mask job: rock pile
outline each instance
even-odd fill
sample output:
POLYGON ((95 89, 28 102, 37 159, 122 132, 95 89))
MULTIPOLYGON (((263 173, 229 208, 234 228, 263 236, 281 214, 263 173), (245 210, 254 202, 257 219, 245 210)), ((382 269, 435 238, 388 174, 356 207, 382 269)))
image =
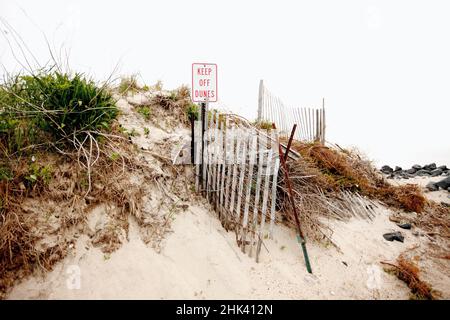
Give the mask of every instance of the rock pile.
POLYGON ((450 169, 444 165, 437 167, 435 163, 432 163, 424 166, 414 165, 409 169, 404 170, 400 167, 396 166, 394 169, 389 166, 385 165, 379 170, 383 173, 386 174, 388 179, 407 179, 412 178, 418 176, 433 177, 440 176, 448 176, 445 178, 437 182, 429 182, 426 186, 427 189, 431 191, 437 191, 440 189, 446 190, 450 192, 450 169))
POLYGON ((380 171, 385 174, 386 174, 388 179, 396 178, 399 179, 407 179, 412 178, 418 176, 426 176, 430 177, 441 176, 450 176, 450 169, 445 165, 437 167, 435 163, 432 163, 424 166, 414 165, 409 169, 404 170, 400 167, 396 166, 394 169, 387 165, 383 166, 380 171))
POLYGON ((439 189, 440 188, 444 190, 446 190, 450 192, 450 176, 449 176, 444 179, 437 182, 429 182, 426 186, 427 189, 431 191, 438 191, 439 189))

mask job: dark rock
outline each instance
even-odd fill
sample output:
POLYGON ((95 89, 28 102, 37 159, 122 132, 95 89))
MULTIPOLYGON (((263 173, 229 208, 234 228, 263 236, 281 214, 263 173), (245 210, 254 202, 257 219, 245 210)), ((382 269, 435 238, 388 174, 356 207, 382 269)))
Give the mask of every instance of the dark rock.
POLYGON ((406 170, 405 172, 412 175, 416 173, 417 170, 413 168, 406 170))
POLYGON ((435 170, 437 167, 435 163, 431 163, 431 164, 426 165, 422 168, 425 170, 430 170, 428 171, 435 170))
POLYGON ((430 171, 423 169, 419 170, 416 173, 417 176, 428 176, 430 175, 430 171))
POLYGON ((415 164, 417 165, 414 165, 413 164, 412 169, 415 169, 417 171, 422 169, 422 166, 415 164))
POLYGON ((404 240, 404 236, 400 233, 402 232, 391 232, 393 233, 389 233, 383 234, 383 237, 388 241, 392 241, 397 240, 395 241, 403 242, 404 240))
POLYGON ((442 170, 440 169, 436 169, 432 171, 431 170, 431 175, 432 177, 439 176, 442 174, 442 170))
POLYGON ((427 189, 431 191, 438 191, 439 189, 439 188, 435 183, 431 182, 429 182, 426 186, 427 189))
POLYGON ((398 172, 402 171, 402 168, 398 166, 395 166, 394 172, 398 172))
POLYGON ((447 171, 448 169, 446 165, 442 165, 442 166, 437 167, 437 169, 441 169, 443 171, 447 171))
POLYGON ((450 186, 450 176, 440 181, 435 183, 435 185, 445 190, 449 190, 448 189, 450 186))
POLYGON ((412 227, 410 223, 406 223, 400 224, 401 223, 397 224, 400 228, 404 229, 408 229, 408 230, 412 228, 410 227, 412 227))
POLYGON ((384 165, 383 167, 382 165, 381 172, 382 172, 386 174, 389 174, 393 172, 394 170, 390 167, 386 165, 384 165))

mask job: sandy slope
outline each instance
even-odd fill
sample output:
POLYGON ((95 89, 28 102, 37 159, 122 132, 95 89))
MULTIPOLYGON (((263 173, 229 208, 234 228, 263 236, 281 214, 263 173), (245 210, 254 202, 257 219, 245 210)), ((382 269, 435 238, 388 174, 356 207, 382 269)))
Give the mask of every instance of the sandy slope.
POLYGON ((16 286, 8 299, 112 299, 117 298, 134 299, 259 299, 371 299, 375 298, 404 299, 408 297, 409 290, 394 277, 382 271, 378 261, 383 260, 392 260, 404 249, 416 243, 416 237, 407 234, 405 243, 383 241, 381 234, 397 227, 388 220, 386 211, 381 211, 378 217, 372 222, 354 219, 347 223, 333 223, 334 238, 343 253, 338 252, 335 248, 326 248, 313 244, 308 244, 313 270, 313 276, 306 272, 300 249, 293 231, 283 226, 276 226, 273 240, 265 240, 268 252, 263 249, 261 262, 257 264, 253 259, 240 251, 236 244, 233 233, 226 233, 215 216, 203 206, 191 206, 187 211, 178 215, 173 224, 173 231, 168 237, 161 253, 157 253, 141 241, 135 224, 131 223, 129 242, 109 256, 105 256, 101 251, 88 245, 85 237, 81 237, 72 253, 50 273, 32 278, 16 286), (69 289, 67 283, 73 276, 72 269, 74 265, 80 267, 80 289, 69 289))
MULTIPOLYGON (((296 241, 295 231, 276 224, 273 239, 264 240, 267 250, 262 249, 260 263, 240 251, 236 243, 234 233, 225 231, 217 218, 206 202, 192 201, 186 211, 176 214, 171 226, 172 232, 167 235, 161 246, 154 249, 143 242, 138 225, 131 217, 128 239, 118 250, 109 255, 102 253, 99 248, 93 247, 86 235, 82 235, 67 257, 57 265, 53 271, 31 277, 16 286, 9 295, 10 299, 235 299, 408 299, 409 289, 395 277, 383 271, 380 261, 394 261, 400 253, 409 248, 426 243, 426 238, 412 235, 412 231, 403 231, 406 242, 386 242, 381 235, 386 232, 401 230, 389 220, 389 210, 380 209, 377 217, 372 221, 364 221, 355 218, 347 222, 326 221, 334 231, 333 239, 340 249, 307 243, 314 275, 306 273, 300 246, 296 241), (78 278, 80 286, 76 286, 78 278)), ((130 105, 123 99, 118 102, 124 113, 121 122, 128 130, 134 129, 142 135, 133 138, 133 142, 142 149, 152 151, 162 143, 172 143, 187 133, 177 130, 172 131, 150 125, 134 114, 130 105), (147 138, 143 133, 143 127, 149 127, 151 134, 147 138)), ((430 277, 439 285, 449 287, 449 278, 439 273, 430 277)), ((96 225, 95 219, 101 219, 103 209, 99 207, 90 217, 90 224, 96 225)), ((150 165, 157 165, 157 159, 142 151, 150 165)), ((145 97, 132 98, 142 101, 145 97)), ((161 212, 162 217, 168 212, 161 212)))

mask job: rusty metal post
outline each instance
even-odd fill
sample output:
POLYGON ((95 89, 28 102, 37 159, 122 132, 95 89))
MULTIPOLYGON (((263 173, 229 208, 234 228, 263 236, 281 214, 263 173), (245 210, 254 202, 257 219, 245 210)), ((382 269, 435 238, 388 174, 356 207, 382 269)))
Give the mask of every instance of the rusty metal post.
MULTIPOLYGON (((291 134, 291 138, 289 142, 288 147, 285 154, 283 155, 282 145, 278 142, 280 157, 280 161, 282 165, 286 181, 286 185, 288 189, 288 197, 290 201, 292 207, 292 211, 296 224, 298 232, 297 238, 302 247, 304 257, 307 270, 310 274, 312 271, 306 247, 306 243, 301 227, 296 206, 295 203, 290 179, 289 177, 288 168, 285 160, 288 154, 290 147, 291 140, 295 131, 296 127, 295 124, 291 134)), ((276 128, 274 122, 272 126, 275 131, 276 128)))
POLYGON ((286 151, 284 155, 284 161, 286 161, 289 153, 292 141, 294 137, 295 132, 297 127, 297 124, 294 124, 293 128, 291 132, 290 139, 289 139, 287 147, 286 146, 286 151))

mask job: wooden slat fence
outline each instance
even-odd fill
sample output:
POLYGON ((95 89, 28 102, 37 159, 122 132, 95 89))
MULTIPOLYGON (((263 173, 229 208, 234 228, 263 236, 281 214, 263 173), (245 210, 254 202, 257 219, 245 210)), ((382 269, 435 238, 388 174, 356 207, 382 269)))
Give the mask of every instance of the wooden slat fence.
MULTIPOLYGON (((247 253, 258 261, 263 240, 271 237, 276 217, 276 207, 277 181, 280 161, 279 157, 276 132, 272 130, 258 130, 235 115, 206 112, 205 117, 206 129, 202 144, 197 141, 195 168, 197 190, 203 193, 216 212, 226 230, 235 232, 236 240, 242 251, 247 253), (203 146, 203 150, 198 150, 203 146)), ((196 137, 202 137, 198 130, 201 125, 201 120, 196 122, 196 137)))
POLYGON ((262 79, 259 86, 258 111, 258 116, 257 120, 260 122, 275 123, 281 136, 288 136, 294 124, 297 124, 298 128, 295 135, 295 139, 300 141, 311 142, 315 141, 318 142, 325 143, 325 116, 324 99, 322 102, 322 108, 293 108, 285 106, 283 102, 277 97, 272 94, 265 86, 262 79))

